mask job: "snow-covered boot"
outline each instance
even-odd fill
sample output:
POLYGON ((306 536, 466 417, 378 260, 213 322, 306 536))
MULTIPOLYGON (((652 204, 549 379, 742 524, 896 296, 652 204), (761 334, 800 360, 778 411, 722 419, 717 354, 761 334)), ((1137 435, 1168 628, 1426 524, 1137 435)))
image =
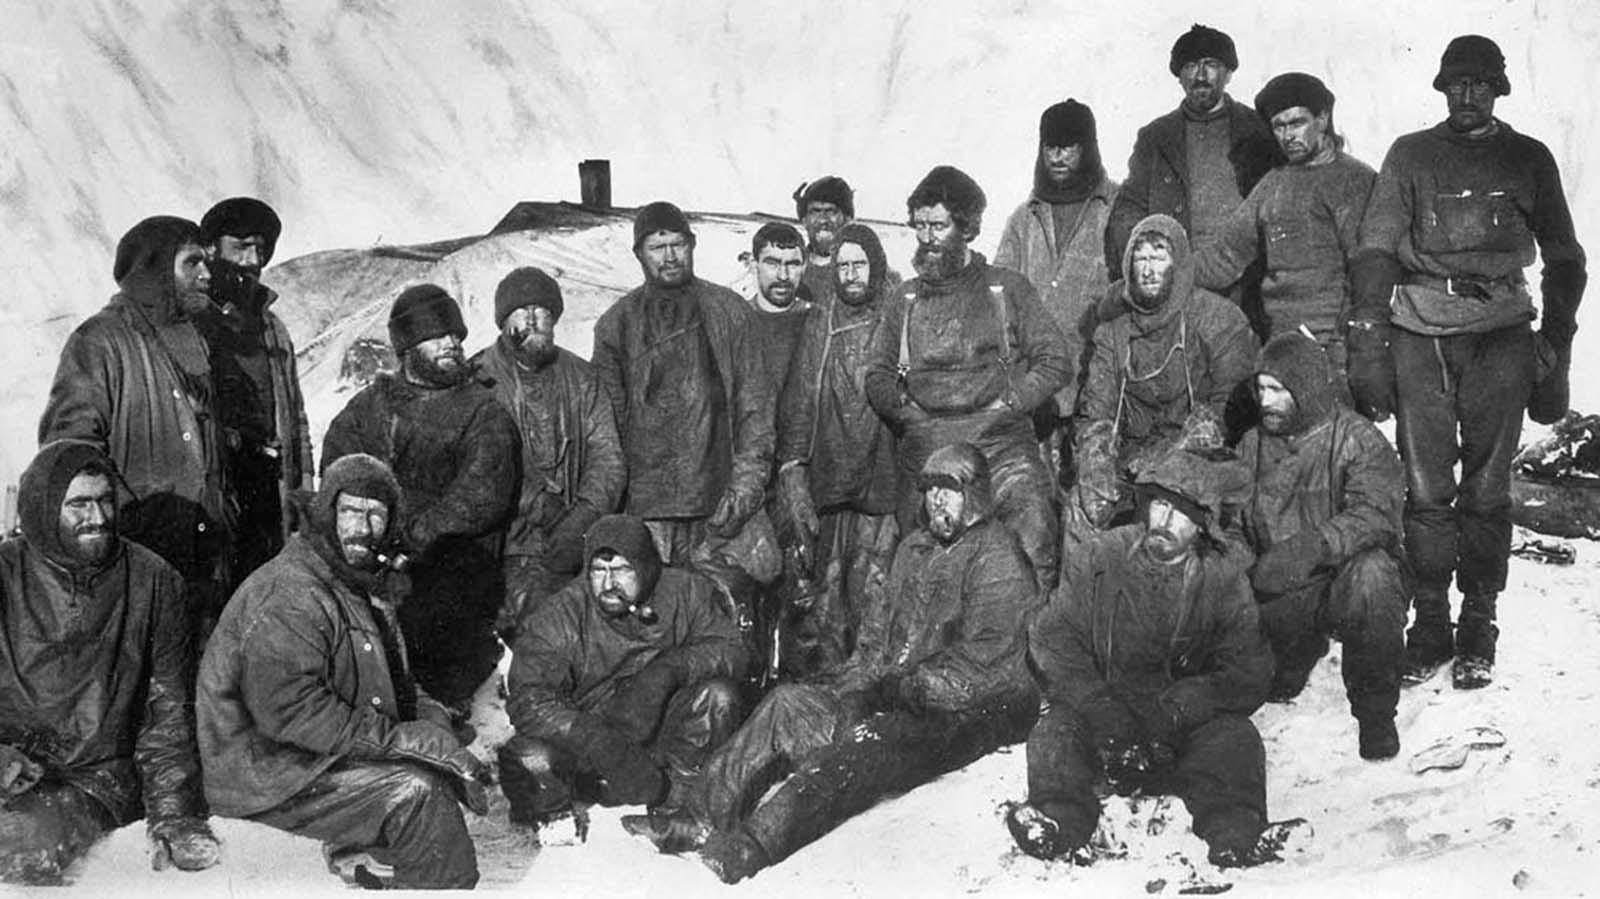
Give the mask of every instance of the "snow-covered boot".
POLYGON ((1268 824, 1253 845, 1246 847, 1212 847, 1207 858, 1216 868, 1230 868, 1253 867, 1266 863, 1282 861, 1286 853, 1301 851, 1314 835, 1314 830, 1305 818, 1294 818, 1268 824))
POLYGON ((1065 856, 1077 848, 1063 834, 1059 823, 1041 810, 1027 803, 1015 803, 1009 808, 1005 817, 1006 826, 1018 847, 1029 856, 1047 861, 1065 856))
POLYGON ((1415 618, 1406 635, 1406 645, 1401 665, 1402 685, 1415 685, 1427 681, 1443 665, 1451 659, 1454 649, 1451 629, 1448 585, 1430 585, 1417 585, 1412 598, 1415 618))
POLYGON ((1452 667, 1452 683, 1455 688, 1465 690, 1482 688, 1492 682, 1498 632, 1495 623, 1497 593, 1477 593, 1467 595, 1464 600, 1456 635, 1455 658, 1452 667))
POLYGON ((678 854, 699 849, 706 841, 710 831, 691 814, 683 810, 657 809, 643 815, 624 815, 621 822, 625 830, 632 835, 645 837, 653 843, 659 852, 666 854, 678 854))
POLYGON ((700 850, 701 861, 726 884, 733 884, 753 876, 771 864, 766 852, 754 838, 741 831, 713 831, 700 850))

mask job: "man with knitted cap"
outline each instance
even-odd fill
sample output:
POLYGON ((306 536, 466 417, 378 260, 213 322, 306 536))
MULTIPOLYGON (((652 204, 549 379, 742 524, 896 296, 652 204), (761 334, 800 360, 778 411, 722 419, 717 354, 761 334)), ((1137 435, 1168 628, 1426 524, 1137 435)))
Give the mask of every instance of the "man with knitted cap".
POLYGON ((584 540, 585 572, 526 615, 515 646, 508 681, 507 712, 517 733, 500 751, 500 774, 514 824, 540 825, 572 810, 573 802, 654 806, 686 792, 708 754, 726 739, 742 718, 736 685, 747 663, 738 627, 714 581, 690 569, 663 566, 644 521, 629 515, 607 515, 591 526, 584 540))
POLYGON ((496 626, 509 645, 522 615, 580 572, 584 532, 595 520, 617 508, 627 479, 610 400, 589 363, 555 344, 555 328, 564 308, 561 288, 553 278, 536 267, 523 267, 506 274, 497 287, 494 299, 499 338, 469 362, 492 380, 489 388, 516 421, 521 449, 517 507, 506 534, 503 555, 505 595, 496 626))
POLYGON ((1293 331, 1273 337, 1261 351, 1254 376, 1262 420, 1238 445, 1241 458, 1254 469, 1253 490, 1244 515, 1245 535, 1258 560, 1250 573, 1263 626, 1277 664, 1270 700, 1288 702, 1301 692, 1313 667, 1327 650, 1329 633, 1343 642, 1341 670, 1352 714, 1357 719, 1360 756, 1370 760, 1390 759, 1400 750, 1394 719, 1399 692, 1406 604, 1399 565, 1403 474, 1394 449, 1375 426, 1336 398, 1328 357, 1315 341, 1293 331))
POLYGON ((970 175, 943 164, 930 170, 907 198, 908 220, 919 241, 913 263, 918 275, 894 291, 884 312, 885 325, 872 336, 865 379, 869 401, 899 435, 900 471, 897 512, 903 534, 913 529, 921 498, 913 485, 922 466, 933 450, 953 442, 970 442, 982 451, 993 475, 996 520, 1016 533, 1041 585, 1054 582, 1058 552, 1053 482, 1039 451, 1031 416, 1068 382, 1071 364, 1062 330, 1040 301, 1038 292, 1020 272, 992 265, 969 246, 979 233, 987 197, 970 175))
POLYGON ((778 864, 886 796, 903 793, 1024 737, 1036 714, 1039 700, 1024 665, 1021 625, 1038 604, 1031 570, 1011 532, 993 520, 989 470, 981 452, 967 443, 936 449, 918 473, 918 524, 899 545, 887 583, 871 595, 855 650, 848 660, 803 683, 784 683, 767 695, 736 734, 708 760, 701 785, 679 813, 624 819, 624 826, 670 853, 698 849, 702 861, 729 884, 778 864))
POLYGON ((724 583, 749 613, 755 583, 774 579, 780 563, 763 503, 772 465, 774 434, 773 400, 755 343, 751 339, 754 312, 736 293, 694 276, 695 237, 685 213, 669 202, 654 202, 639 209, 633 222, 634 250, 646 282, 616 301, 596 322, 591 360, 612 401, 628 471, 625 511, 645 520, 667 565, 697 564, 724 583))
POLYGON ((1348 330, 1350 384, 1357 408, 1377 420, 1397 414, 1397 445, 1406 468, 1405 545, 1415 619, 1408 633, 1404 677, 1420 683, 1453 657, 1453 684, 1463 690, 1490 683, 1497 643, 1496 600, 1505 586, 1511 536, 1510 499, 1511 464, 1520 436, 1524 410, 1537 422, 1553 423, 1567 411, 1569 369, 1578 308, 1587 279, 1585 254, 1576 237, 1556 162, 1547 147, 1494 116, 1497 98, 1510 93, 1503 54, 1489 38, 1466 34, 1448 44, 1432 86, 1444 95, 1447 120, 1394 141, 1381 168, 1351 262, 1352 308, 1348 330), (1538 332, 1530 328, 1535 312, 1523 269, 1543 261, 1538 332), (1452 574, 1464 598, 1453 635, 1449 591, 1452 574))
POLYGON ((58 884, 65 869, 105 833, 144 817, 158 870, 172 863, 184 870, 201 870, 218 862, 218 845, 207 824, 190 702, 193 652, 180 575, 151 551, 117 536, 118 501, 122 482, 108 455, 86 441, 62 440, 45 444, 22 475, 17 494, 22 536, 0 542, 0 835, 0 883, 58 884))
POLYGON ((119 289, 103 309, 79 325, 64 345, 38 432, 40 444, 67 438, 87 441, 110 457, 134 496, 123 509, 122 535, 156 552, 183 575, 194 624, 202 635, 214 621, 231 588, 228 559, 235 508, 227 492, 226 447, 206 344, 194 320, 209 304, 210 273, 199 227, 187 219, 158 215, 135 224, 119 241, 113 271, 119 289))
POLYGON ((397 605, 408 600, 385 558, 393 533, 404 525, 406 500, 390 468, 378 458, 359 453, 341 456, 325 467, 317 494, 305 501, 306 520, 280 553, 245 580, 223 614, 200 665, 196 703, 207 799, 213 810, 321 841, 331 869, 366 887, 470 889, 478 878, 475 853, 459 805, 485 815, 487 798, 478 779, 480 762, 452 733, 448 711, 418 688, 409 668, 397 605))
POLYGON ((807 233, 807 265, 803 280, 814 302, 821 304, 831 297, 835 285, 831 277, 831 259, 840 230, 855 219, 854 191, 844 178, 833 175, 827 175, 802 185, 795 190, 796 217, 807 233))
POLYGON ((279 550, 287 533, 286 504, 289 491, 310 487, 314 471, 309 433, 292 341, 281 319, 271 310, 279 295, 260 281, 262 271, 272 258, 283 225, 272 207, 252 197, 234 197, 218 202, 201 218, 200 229, 211 270, 210 305, 195 319, 207 343, 228 455, 228 475, 240 508, 232 549, 231 578, 240 581, 279 550))
POLYGON ((1333 123, 1334 94, 1318 78, 1295 71, 1273 77, 1256 96, 1255 108, 1262 121, 1273 130, 1283 160, 1260 180, 1242 203, 1227 216, 1208 242, 1195 246, 1196 284, 1211 291, 1225 291, 1259 258, 1266 260, 1261 292, 1266 333, 1272 336, 1305 329, 1327 350, 1341 394, 1346 394, 1344 330, 1350 301, 1348 267, 1376 173, 1367 165, 1343 152, 1344 141, 1333 123))
POLYGON ((343 456, 364 452, 391 466, 407 499, 387 537, 387 552, 407 558, 413 591, 400 607, 410 665, 422 688, 465 718, 474 691, 493 671, 502 650, 493 628, 505 593, 498 551, 517 507, 520 443, 516 422, 462 356, 461 342, 468 333, 456 301, 437 285, 423 284, 404 289, 393 304, 388 324, 390 342, 401 364, 397 374, 381 374, 349 401, 328 426, 321 454, 322 470, 343 456))
POLYGON ((1100 818, 1100 795, 1177 793, 1189 808, 1195 834, 1208 844, 1213 865, 1250 866, 1276 858, 1275 833, 1267 833, 1265 750, 1250 715, 1263 703, 1272 675, 1272 657, 1262 637, 1247 574, 1250 554, 1223 538, 1219 524, 1242 498, 1248 474, 1236 461, 1175 451, 1141 473, 1138 485, 1144 520, 1101 533, 1065 557, 1060 586, 1028 628, 1028 660, 1048 708, 1027 739, 1028 800, 1010 807, 1005 822, 1021 850, 1043 860, 1083 854, 1100 818))
POLYGON ((888 294, 894 286, 879 236, 864 224, 850 223, 839 229, 830 269, 836 280, 833 301, 806 319, 779 405, 778 488, 793 523, 810 588, 791 609, 782 634, 787 640, 781 651, 785 675, 804 675, 842 661, 851 653, 869 589, 886 578, 899 532, 895 516, 897 465, 895 435, 873 409, 859 380, 871 339, 883 325, 888 294))

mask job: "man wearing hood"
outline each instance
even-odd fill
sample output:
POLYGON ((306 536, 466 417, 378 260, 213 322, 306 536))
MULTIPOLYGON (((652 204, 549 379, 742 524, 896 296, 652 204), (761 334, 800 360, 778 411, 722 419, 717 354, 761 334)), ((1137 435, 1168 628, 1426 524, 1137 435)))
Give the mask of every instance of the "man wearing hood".
POLYGON ((218 844, 206 823, 190 704, 191 641, 180 575, 151 551, 117 536, 118 472, 104 452, 86 441, 66 440, 46 443, 23 474, 18 491, 21 537, 0 542, 0 837, 0 883, 59 883, 62 872, 103 834, 144 816, 158 869, 172 863, 184 870, 201 870, 218 862, 218 844))
POLYGON ((405 521, 401 489, 388 465, 367 454, 341 455, 323 470, 321 487, 308 504, 306 525, 289 538, 283 551, 246 579, 224 611, 200 665, 196 702, 206 795, 214 811, 323 841, 331 869, 349 869, 355 882, 370 887, 471 889, 478 877, 475 851, 457 803, 486 814, 486 794, 476 778, 480 763, 450 731, 448 712, 418 689, 408 669, 397 604, 405 600, 382 556, 389 535, 405 521))
POLYGON ((970 442, 983 452, 994 479, 995 519, 1016 533, 1041 585, 1054 583, 1058 551, 1053 485, 1034 435, 1032 416, 1071 377, 1065 337, 1027 279, 1013 270, 992 266, 968 245, 978 235, 987 198, 967 174, 949 166, 937 166, 923 178, 907 199, 908 218, 919 239, 914 264, 919 274, 891 295, 884 312, 886 326, 875 330, 869 352, 865 387, 873 407, 897 430, 900 461, 897 512, 903 534, 913 529, 922 499, 914 486, 922 465, 936 448, 954 442, 970 442))
POLYGON ((1452 682, 1457 689, 1481 688, 1491 682, 1497 642, 1496 602, 1505 586, 1511 536, 1511 468, 1525 412, 1539 423, 1555 423, 1568 411, 1571 349, 1587 274, 1585 254, 1576 237, 1556 162, 1547 147, 1494 116, 1495 99, 1510 93, 1503 54, 1492 39, 1466 34, 1449 42, 1432 86, 1444 95, 1449 117, 1437 126, 1397 138, 1384 159, 1351 264, 1354 307, 1349 325, 1350 384, 1358 409, 1376 420, 1397 414, 1396 443, 1406 469, 1405 546, 1414 616, 1403 661, 1406 682, 1421 683, 1453 656, 1452 682), (1543 258, 1540 329, 1532 332, 1533 306, 1523 272, 1538 256, 1543 258), (1451 574, 1463 596, 1454 635, 1451 629, 1451 574))
POLYGON ((1105 225, 1119 186, 1106 176, 1099 150, 1094 113, 1088 106, 1071 99, 1048 107, 1041 116, 1032 195, 1010 215, 996 251, 994 265, 1023 272, 1038 291, 1044 306, 1054 317, 1066 339, 1070 363, 1070 379, 1055 395, 1052 452, 1071 448, 1061 446, 1062 430, 1076 406, 1099 301, 1104 297, 1109 281, 1103 246, 1105 225))
POLYGON ((1207 459, 1178 449, 1141 473, 1138 486, 1145 520, 1096 535, 1065 559, 1060 586, 1028 629, 1028 659, 1048 707, 1027 740, 1028 799, 1009 810, 1005 822, 1021 850, 1044 860, 1082 853, 1098 826, 1101 786, 1118 793, 1177 793, 1189 808, 1195 833, 1208 844, 1213 865, 1253 865, 1273 858, 1275 846, 1261 838, 1267 825, 1265 749, 1250 716, 1262 703, 1272 676, 1272 657, 1262 637, 1246 571, 1250 555, 1224 541, 1217 524, 1241 498, 1248 474, 1236 461, 1207 459))
POLYGON ((1153 215, 1138 223, 1123 255, 1122 282, 1108 299, 1093 337, 1092 353, 1078 408, 1076 457, 1081 471, 1067 515, 1103 527, 1126 499, 1122 484, 1139 466, 1161 458, 1174 444, 1203 450, 1221 447, 1224 410, 1234 389, 1251 375, 1258 343, 1243 313, 1229 300, 1194 286, 1189 241, 1182 225, 1166 215, 1153 215))
POLYGON ((782 633, 788 638, 781 652, 785 676, 798 678, 842 662, 851 654, 868 590, 880 589, 888 573, 899 531, 895 518, 896 450, 894 434, 872 408, 860 380, 871 339, 883 327, 887 293, 894 287, 879 237, 865 225, 852 222, 839 229, 828 270, 835 275, 832 301, 807 318, 779 405, 778 488, 796 530, 805 583, 782 633))
POLYGON ((1254 469, 1254 490, 1244 512, 1244 533, 1258 560, 1250 573, 1263 627, 1277 664, 1270 699, 1286 702, 1301 692, 1313 667, 1328 648, 1327 633, 1338 635, 1344 646, 1341 670, 1353 716, 1357 719, 1360 756, 1379 761, 1398 754, 1399 741, 1394 719, 1399 690, 1406 608, 1399 563, 1403 478, 1397 454, 1376 426, 1335 399, 1328 358, 1315 341, 1292 331, 1275 337, 1261 350, 1255 377, 1262 422, 1239 443, 1240 458, 1254 469))
POLYGON ((1196 284, 1215 291, 1227 290, 1258 257, 1266 261, 1261 291, 1267 335, 1273 336, 1304 328, 1328 351, 1340 391, 1346 393, 1344 331, 1349 308, 1348 265, 1376 175, 1368 165, 1346 154, 1333 122, 1334 96, 1319 78, 1295 71, 1272 78, 1255 97, 1255 110, 1277 139, 1283 161, 1264 176, 1218 228, 1211 241, 1195 247, 1196 284))
POLYGON ((793 194, 797 218, 807 233, 806 266, 802 280, 813 302, 823 306, 832 296, 836 286, 831 269, 833 254, 842 228, 854 220, 853 189, 842 177, 827 175, 802 185, 793 194))
POLYGON ((260 281, 261 273, 273 255, 282 227, 278 216, 268 204, 250 197, 235 197, 218 202, 200 219, 201 241, 207 248, 211 274, 209 306, 195 319, 209 347, 220 422, 227 442, 229 483, 240 508, 231 551, 231 577, 236 584, 280 550, 287 532, 286 503, 289 492, 311 487, 314 470, 309 432, 292 343, 285 325, 271 309, 279 295, 260 281))
POLYGON ((564 308, 560 285, 540 268, 522 267, 507 274, 495 291, 495 320, 500 329, 500 339, 473 358, 470 364, 492 379, 491 390, 516 421, 521 447, 521 481, 515 515, 508 529, 504 550, 505 600, 499 611, 497 630, 511 643, 524 606, 541 603, 583 568, 583 536, 589 525, 618 507, 627 478, 610 401, 589 363, 555 344, 554 330, 564 308))
POLYGON ((464 717, 476 688, 493 672, 502 650, 493 628, 504 596, 499 554, 518 496, 520 446, 516 422, 462 357, 461 343, 467 331, 456 301, 436 285, 424 284, 404 289, 392 306, 388 327, 391 345, 400 360, 400 373, 381 375, 351 399, 328 426, 320 459, 324 470, 343 455, 369 453, 391 467, 407 499, 386 539, 385 553, 407 559, 413 592, 400 607, 411 669, 423 689, 464 717))
POLYGON ((1023 738, 1035 717, 1039 701, 1024 664, 1022 624, 1035 608, 1034 576, 1011 531, 993 521, 988 466, 975 446, 960 443, 935 450, 919 472, 918 494, 922 497, 917 528, 900 543, 885 589, 873 592, 850 660, 804 683, 780 685, 761 702, 744 726, 708 761, 701 784, 680 811, 624 819, 624 826, 670 853, 698 848, 703 862, 729 884, 779 863, 886 796, 904 792, 1023 738))
POLYGON ((707 754, 726 739, 741 719, 736 682, 747 664, 740 633, 711 579, 691 569, 664 567, 644 521, 629 515, 609 515, 594 523, 585 537, 586 576, 575 579, 538 607, 527 609, 519 629, 508 680, 507 712, 517 733, 500 751, 501 778, 514 823, 536 825, 570 811, 573 803, 658 804, 693 780, 707 754))
POLYGON ((207 348, 193 318, 209 305, 210 274, 199 228, 189 220, 159 215, 139 222, 119 240, 113 272, 119 288, 105 308, 79 325, 64 345, 38 432, 41 444, 67 438, 85 440, 109 456, 134 496, 122 511, 122 535, 154 551, 183 575, 192 623, 203 635, 227 598, 229 551, 233 521, 225 471, 225 453, 207 348))

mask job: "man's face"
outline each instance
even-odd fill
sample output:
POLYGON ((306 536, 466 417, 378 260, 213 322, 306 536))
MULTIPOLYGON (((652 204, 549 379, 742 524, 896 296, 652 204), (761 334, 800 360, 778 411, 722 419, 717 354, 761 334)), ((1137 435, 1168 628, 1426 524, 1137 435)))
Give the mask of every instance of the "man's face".
POLYGON ((870 299, 871 261, 864 247, 854 243, 843 243, 838 246, 834 256, 835 274, 838 285, 838 295, 849 305, 859 305, 870 299))
POLYGON ((205 248, 196 243, 185 243, 179 247, 174 257, 173 267, 174 287, 180 304, 185 311, 192 313, 204 310, 209 305, 209 291, 211 284, 211 273, 207 264, 205 248))
POLYGON ((929 531, 939 540, 946 544, 954 542, 964 531, 967 525, 964 492, 950 487, 936 485, 928 488, 924 494, 924 508, 927 515, 929 531))
POLYGON ((819 255, 825 255, 832 252, 838 231, 849 221, 841 208, 832 202, 808 201, 803 219, 803 224, 808 236, 811 251, 819 255))
POLYGON ((542 306, 535 305, 520 307, 509 313, 502 326, 502 333, 512 347, 524 358, 536 364, 543 364, 556 356, 556 347, 554 339, 555 318, 549 310, 542 306))
POLYGON ((1292 393, 1274 376, 1265 373, 1256 375, 1256 385, 1263 429, 1271 434, 1282 434, 1287 432, 1292 425, 1297 406, 1292 393))
POLYGON ((1076 144, 1068 146, 1044 146, 1041 151, 1041 158, 1045 165, 1045 170, 1051 182, 1057 185, 1063 185, 1077 172, 1082 163, 1082 144, 1076 144))
POLYGON ((1167 500, 1157 497, 1149 502, 1147 512, 1147 526, 1144 542, 1147 551, 1159 561, 1173 561, 1189 553, 1197 540, 1200 530, 1199 525, 1167 500))
POLYGON ((912 264, 920 275, 937 278, 951 277, 960 270, 965 262, 966 241, 947 208, 942 203, 914 210, 910 222, 918 242, 912 264))
POLYGON ((266 247, 266 238, 259 234, 242 236, 222 235, 218 237, 215 248, 215 257, 258 276, 265 261, 266 247))
POLYGON ((1185 94, 1183 104, 1190 112, 1197 114, 1211 112, 1221 104, 1226 87, 1233 71, 1220 61, 1212 57, 1186 63, 1180 68, 1178 78, 1185 94))
POLYGON ((80 472, 73 477, 64 493, 59 512, 58 527, 59 542, 76 558, 87 563, 99 563, 105 561, 114 550, 115 494, 111 479, 103 474, 80 472))
POLYGON ((427 384, 437 386, 449 386, 460 382, 465 373, 465 361, 460 339, 453 333, 421 341, 406 352, 409 373, 427 384))
POLYGON ((626 613, 637 600, 640 592, 638 575, 633 565, 626 557, 613 554, 608 558, 603 554, 597 554, 590 559, 588 571, 590 590, 606 614, 614 616, 626 613))
POLYGON ((381 566, 378 556, 378 549, 386 535, 389 519, 389 508, 384 501, 341 492, 335 499, 335 519, 336 535, 342 555, 347 563, 358 570, 375 571, 381 566))
POLYGON ((1170 249, 1163 243, 1145 240, 1141 240, 1136 243, 1131 259, 1131 286, 1136 299, 1141 301, 1140 305, 1146 308, 1156 308, 1166 299, 1172 278, 1173 260, 1170 249))
POLYGON ((637 253, 647 281, 657 286, 674 287, 686 284, 693 278, 693 245, 689 236, 678 232, 661 230, 647 236, 641 244, 637 253))
POLYGON ((1449 128, 1459 133, 1471 132, 1487 126, 1491 123, 1497 95, 1494 85, 1487 81, 1466 74, 1446 84, 1444 91, 1447 103, 1449 128))
POLYGON ((1313 115, 1307 107, 1292 107, 1275 114, 1271 120, 1271 129, 1289 164, 1299 165, 1314 161, 1330 141, 1328 135, 1329 119, 1326 111, 1319 115, 1313 115))
POLYGON ((794 303, 801 277, 806 267, 805 253, 801 247, 781 248, 769 243, 762 246, 756 261, 756 270, 758 289, 767 302, 779 308, 786 308, 794 303))

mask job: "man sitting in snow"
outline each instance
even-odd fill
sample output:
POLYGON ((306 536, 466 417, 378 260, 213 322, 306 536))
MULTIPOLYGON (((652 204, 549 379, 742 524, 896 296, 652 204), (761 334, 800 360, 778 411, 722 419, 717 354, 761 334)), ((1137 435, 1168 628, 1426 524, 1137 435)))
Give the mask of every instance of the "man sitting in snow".
POLYGON ((205 869, 218 861, 218 845, 205 822, 192 717, 188 709, 191 644, 181 575, 151 551, 116 536, 116 490, 121 481, 108 457, 86 441, 62 440, 45 445, 22 476, 18 494, 22 537, 0 543, 0 882, 50 883, 104 833, 145 816, 158 868, 172 863, 185 870, 205 869))
POLYGON ((976 447, 960 443, 936 449, 920 469, 921 525, 900 543, 886 588, 870 594, 854 654, 843 664, 804 684, 782 684, 762 701, 744 727, 707 762, 703 780, 683 810, 624 819, 624 825, 669 853, 699 847, 702 861, 725 882, 734 883, 778 863, 884 797, 911 789, 1022 738, 1037 712, 1037 697, 1024 666, 1020 624, 1034 606, 1033 571, 1010 531, 991 518, 989 467, 976 447), (769 799, 756 805, 772 784, 793 773, 769 799))
POLYGON ((541 824, 569 811, 574 800, 607 804, 652 804, 664 800, 670 787, 692 776, 710 751, 726 739, 739 722, 736 682, 747 664, 742 639, 728 603, 709 576, 687 569, 663 567, 645 521, 631 515, 608 515, 590 527, 585 538, 586 577, 573 580, 540 605, 529 608, 518 626, 509 678, 507 711, 517 734, 500 751, 502 784, 514 823, 541 824))
POLYGON ((1178 794, 1190 808, 1196 834, 1210 845, 1210 860, 1219 867, 1257 864, 1270 858, 1275 848, 1260 838, 1266 826, 1265 748, 1249 716, 1264 700, 1272 675, 1272 658, 1260 632, 1256 606, 1246 574, 1249 554, 1223 545, 1215 528, 1226 500, 1243 486, 1244 472, 1232 462, 1214 462, 1176 450, 1139 474, 1136 487, 1146 509, 1145 520, 1098 534, 1065 559, 1059 587, 1028 631, 1028 654, 1049 706, 1028 739, 1028 800, 1009 811, 1006 823, 1021 850, 1040 859, 1052 859, 1085 850, 1100 818, 1097 780, 1125 795, 1135 790, 1178 794))

